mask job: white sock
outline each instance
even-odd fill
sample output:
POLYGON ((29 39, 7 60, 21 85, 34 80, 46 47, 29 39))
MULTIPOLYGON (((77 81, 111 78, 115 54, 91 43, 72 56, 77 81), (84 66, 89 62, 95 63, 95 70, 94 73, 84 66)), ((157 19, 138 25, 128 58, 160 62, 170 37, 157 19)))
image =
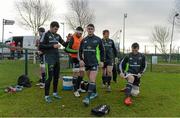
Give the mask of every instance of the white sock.
POLYGON ((45 100, 46 99, 50 96, 45 96, 45 100))
POLYGON ((53 96, 56 96, 57 94, 58 93, 53 93, 53 96))

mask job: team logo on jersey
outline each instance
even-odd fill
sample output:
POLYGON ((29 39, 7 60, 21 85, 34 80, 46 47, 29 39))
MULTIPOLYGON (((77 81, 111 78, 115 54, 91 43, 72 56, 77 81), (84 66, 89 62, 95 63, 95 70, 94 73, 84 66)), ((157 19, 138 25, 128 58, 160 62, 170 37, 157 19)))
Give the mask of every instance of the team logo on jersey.
POLYGON ((93 43, 97 43, 97 40, 94 40, 93 43))
POLYGON ((137 65, 137 62, 132 63, 135 65, 137 65))
POLYGON ((91 49, 92 47, 91 46, 87 46, 87 49, 91 49))
POLYGON ((87 43, 87 41, 84 41, 84 43, 87 43))
POLYGON ((95 70, 96 68, 94 65, 92 69, 95 70))
POLYGON ((58 36, 55 38, 58 40, 61 38, 58 36))
POLYGON ((133 60, 131 56, 130 59, 131 60, 133 60))
POLYGON ((50 37, 49 35, 49 39, 52 39, 51 35, 50 37))

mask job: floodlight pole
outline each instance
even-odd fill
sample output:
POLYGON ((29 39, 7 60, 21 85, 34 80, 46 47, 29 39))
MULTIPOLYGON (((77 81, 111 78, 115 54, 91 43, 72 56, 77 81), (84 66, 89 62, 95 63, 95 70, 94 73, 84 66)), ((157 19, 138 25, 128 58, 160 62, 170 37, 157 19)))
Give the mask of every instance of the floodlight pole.
POLYGON ((65 23, 64 22, 60 23, 63 25, 63 38, 65 41, 65 23))
POLYGON ((169 60, 169 64, 171 62, 171 58, 172 50, 172 44, 174 32, 175 19, 178 15, 179 16, 178 12, 177 14, 174 15, 173 20, 172 30, 171 37, 170 49, 169 60))
POLYGON ((123 25, 123 56, 125 53, 125 20, 127 17, 127 13, 124 14, 123 25))
POLYGON ((119 53, 121 50, 120 51, 121 45, 120 47, 121 44, 121 36, 122 30, 120 30, 119 35, 119 53))

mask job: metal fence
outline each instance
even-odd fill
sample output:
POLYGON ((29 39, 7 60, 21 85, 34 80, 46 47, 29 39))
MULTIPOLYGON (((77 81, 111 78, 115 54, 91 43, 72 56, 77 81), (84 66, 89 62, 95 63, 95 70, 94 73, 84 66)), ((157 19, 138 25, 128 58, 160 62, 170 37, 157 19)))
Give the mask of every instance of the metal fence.
MULTIPOLYGON (((149 54, 145 53, 146 58, 148 63, 148 67, 147 71, 154 72, 162 72, 179 73, 180 71, 180 55, 179 53, 175 53, 171 55, 171 62, 169 62, 169 55, 161 54, 149 54)), ((64 69, 71 68, 71 62, 68 54, 66 53, 62 50, 60 50, 60 67, 64 69)), ((22 51, 20 60, 24 60, 25 62, 25 64, 28 64, 28 60, 33 60, 34 58, 34 52, 38 51, 37 50, 31 49, 22 48, 23 51, 22 51)), ((3 56, 1 52, 0 53, 0 59, 12 59, 10 51, 8 53, 8 51, 10 47, 8 46, 6 46, 0 45, 0 51, 2 47, 4 47, 4 51, 3 56)), ((121 60, 126 54, 124 55, 120 53, 118 53, 118 57, 119 56, 121 60)), ((18 55, 16 51, 15 54, 15 59, 18 59, 18 55)), ((37 60, 37 64, 38 62, 38 58, 36 58, 37 60)), ((28 69, 28 67, 26 67, 27 65, 24 66, 28 69)), ((27 70, 25 70, 25 71, 26 72, 27 70)))
MULTIPOLYGON (((25 66, 24 71, 24 72, 27 76, 28 72, 28 64, 31 60, 31 62, 35 60, 33 59, 37 60, 34 62, 39 63, 39 59, 37 53, 36 55, 37 50, 35 49, 33 49, 21 48, 22 51, 20 53, 20 57, 18 53, 19 53, 16 49, 14 52, 10 51, 10 48, 13 48, 10 46, 0 44, 2 45, 0 45, 0 49, 1 51, 3 47, 3 51, 4 52, 0 51, 0 61, 3 60, 20 60, 24 61, 25 66)), ((67 69, 71 67, 71 65, 69 59, 69 55, 66 53, 61 49, 59 50, 60 60, 60 65, 61 65, 60 67, 64 69, 67 69)), ((13 47, 16 48, 18 47, 13 47)))
POLYGON ((171 61, 169 61, 169 55, 158 54, 154 55, 156 54, 146 54, 146 58, 148 63, 150 72, 163 72, 167 73, 165 72, 172 73, 180 73, 180 55, 178 54, 172 54, 171 57, 171 61))

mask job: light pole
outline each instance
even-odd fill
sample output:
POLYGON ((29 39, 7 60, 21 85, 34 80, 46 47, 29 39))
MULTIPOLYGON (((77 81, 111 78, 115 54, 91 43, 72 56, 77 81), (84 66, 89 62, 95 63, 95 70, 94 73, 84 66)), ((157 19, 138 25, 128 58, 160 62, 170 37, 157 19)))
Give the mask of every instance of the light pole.
POLYGON ((123 55, 125 52, 125 20, 127 17, 127 13, 124 14, 123 25, 123 55))
POLYGON ((155 56, 157 53, 157 45, 155 45, 155 56))
POLYGON ((179 17, 179 13, 176 13, 173 18, 172 33, 171 36, 170 51, 169 58, 169 62, 171 62, 171 58, 172 48, 172 44, 174 31, 175 19, 178 15, 179 17))
POLYGON ((63 38, 65 41, 65 23, 63 22, 60 23, 63 25, 63 38))
POLYGON ((120 51, 120 46, 121 48, 120 44, 121 45, 120 41, 121 43, 121 36, 122 30, 119 31, 119 37, 118 35, 119 40, 119 44, 118 49, 119 47, 119 53, 120 51))

